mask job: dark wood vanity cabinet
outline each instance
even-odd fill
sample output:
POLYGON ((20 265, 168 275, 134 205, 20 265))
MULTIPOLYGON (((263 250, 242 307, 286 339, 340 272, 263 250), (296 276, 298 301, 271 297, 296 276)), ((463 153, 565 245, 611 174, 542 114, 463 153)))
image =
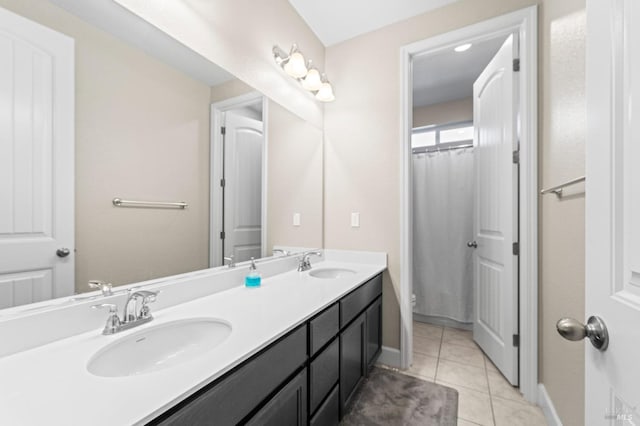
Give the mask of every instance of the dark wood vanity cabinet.
POLYGON ((285 336, 216 381, 197 392, 150 423, 156 425, 236 425, 244 420, 299 369, 307 362, 307 326, 301 326, 285 336))
POLYGON ((375 362, 381 350, 381 324, 382 314, 381 309, 382 277, 379 275, 340 300, 341 310, 341 323, 343 327, 340 336, 340 404, 341 418, 345 413, 347 408, 359 385, 375 362))
POLYGON ((334 426, 338 424, 359 385, 376 359, 381 349, 381 307, 382 277, 378 275, 354 290, 221 378, 210 384, 149 423, 153 425, 233 425, 237 424, 287 426, 334 426))

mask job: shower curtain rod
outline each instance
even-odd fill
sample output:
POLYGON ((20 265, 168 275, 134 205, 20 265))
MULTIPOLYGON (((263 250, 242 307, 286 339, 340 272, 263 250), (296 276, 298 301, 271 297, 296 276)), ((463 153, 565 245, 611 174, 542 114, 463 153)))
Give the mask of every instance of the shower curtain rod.
POLYGON ((412 150, 412 154, 428 153, 448 151, 452 150, 468 148, 473 147, 473 143, 468 143, 470 144, 452 146, 448 147, 440 148, 426 147, 416 148, 412 150))

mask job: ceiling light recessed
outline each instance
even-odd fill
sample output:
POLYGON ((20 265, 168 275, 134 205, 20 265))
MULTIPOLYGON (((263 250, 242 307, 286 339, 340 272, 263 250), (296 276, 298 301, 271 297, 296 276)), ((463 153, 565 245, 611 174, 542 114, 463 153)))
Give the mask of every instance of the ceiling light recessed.
POLYGON ((465 43, 467 44, 463 44, 456 47, 453 49, 457 52, 463 52, 469 49, 472 45, 471 43, 465 43))

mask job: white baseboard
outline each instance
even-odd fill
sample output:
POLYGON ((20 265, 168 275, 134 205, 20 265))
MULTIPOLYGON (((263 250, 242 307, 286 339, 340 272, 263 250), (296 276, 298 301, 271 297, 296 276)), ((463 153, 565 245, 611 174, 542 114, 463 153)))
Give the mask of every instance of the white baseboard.
POLYGON ((400 368, 401 362, 400 350, 399 349, 383 346, 381 352, 376 362, 377 364, 383 364, 387 366, 396 368, 400 368))
POLYGON ((541 407, 547 421, 548 425, 553 426, 562 426, 562 423, 556 411, 552 401, 546 390, 545 386, 541 382, 538 386, 538 405, 541 407))

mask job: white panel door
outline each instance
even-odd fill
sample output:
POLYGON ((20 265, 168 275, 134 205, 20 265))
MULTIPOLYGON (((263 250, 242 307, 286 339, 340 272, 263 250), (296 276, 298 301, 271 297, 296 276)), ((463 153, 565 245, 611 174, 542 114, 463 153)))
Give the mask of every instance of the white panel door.
POLYGON ((585 418, 588 425, 631 425, 640 423, 640 278, 640 148, 640 24, 640 3, 636 0, 588 0, 587 5, 587 98, 588 126, 586 142, 586 314, 601 317, 608 328, 610 341, 606 351, 599 351, 589 343, 585 344, 586 389, 585 418))
POLYGON ((223 227, 225 234, 223 245, 225 257, 233 255, 236 262, 248 260, 252 257, 257 258, 261 257, 262 209, 262 166, 263 144, 263 123, 257 120, 245 117, 228 111, 225 115, 224 161, 224 210, 223 227))
POLYGON ((72 294, 74 289, 74 66, 74 41, 68 37, 0 8, 0 116, 0 233, 0 309, 72 294), (65 256, 64 248, 70 253, 65 256))
POLYGON ((513 336, 518 333, 517 300, 518 294, 517 290, 518 280, 517 256, 513 255, 513 243, 517 241, 517 166, 512 163, 513 151, 517 149, 516 117, 517 111, 517 83, 513 70, 514 47, 513 36, 510 36, 476 81, 473 88, 474 98, 474 140, 476 160, 476 174, 474 232, 477 246, 474 252, 474 339, 505 377, 514 385, 518 385, 518 349, 514 345, 513 336))

